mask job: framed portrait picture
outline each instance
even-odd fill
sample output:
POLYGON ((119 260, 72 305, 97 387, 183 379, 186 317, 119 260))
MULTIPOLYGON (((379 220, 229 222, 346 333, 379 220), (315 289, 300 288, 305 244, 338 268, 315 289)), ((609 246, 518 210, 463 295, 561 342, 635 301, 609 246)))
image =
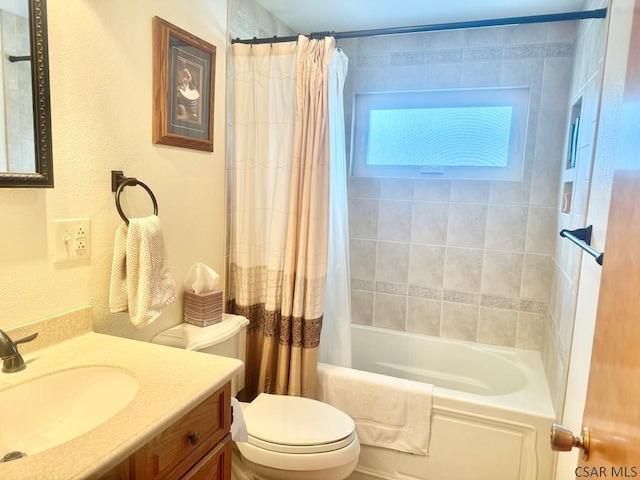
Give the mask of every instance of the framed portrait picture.
POLYGON ((153 85, 154 101, 153 140, 155 144, 169 145, 213 152, 213 124, 216 47, 157 16, 153 19, 153 85))

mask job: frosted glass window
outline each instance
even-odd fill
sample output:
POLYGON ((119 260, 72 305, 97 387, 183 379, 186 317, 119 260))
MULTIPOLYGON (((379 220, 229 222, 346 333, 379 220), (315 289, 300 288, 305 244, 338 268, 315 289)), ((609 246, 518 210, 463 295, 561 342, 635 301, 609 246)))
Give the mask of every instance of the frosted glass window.
POLYGON ((352 142, 352 174, 363 176, 388 176, 411 177, 428 175, 449 178, 463 178, 513 180, 521 180, 528 110, 529 88, 498 88, 494 89, 457 90, 364 94, 356 95, 354 135, 352 142))
POLYGON ((507 167, 512 107, 505 107, 468 107, 371 110, 369 121, 369 139, 367 161, 368 165, 410 165, 507 167))

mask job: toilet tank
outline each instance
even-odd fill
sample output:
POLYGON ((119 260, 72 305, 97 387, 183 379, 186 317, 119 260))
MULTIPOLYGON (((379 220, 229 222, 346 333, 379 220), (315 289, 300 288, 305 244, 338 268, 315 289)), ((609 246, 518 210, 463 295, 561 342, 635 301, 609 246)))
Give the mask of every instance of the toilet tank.
MULTIPOLYGON (((239 359, 242 363, 246 361, 246 330, 249 320, 242 316, 224 313, 220 323, 204 327, 200 327, 187 323, 182 323, 160 333, 152 339, 152 343, 217 355, 239 359)), ((244 370, 232 378, 232 396, 236 395, 244 386, 244 370)))

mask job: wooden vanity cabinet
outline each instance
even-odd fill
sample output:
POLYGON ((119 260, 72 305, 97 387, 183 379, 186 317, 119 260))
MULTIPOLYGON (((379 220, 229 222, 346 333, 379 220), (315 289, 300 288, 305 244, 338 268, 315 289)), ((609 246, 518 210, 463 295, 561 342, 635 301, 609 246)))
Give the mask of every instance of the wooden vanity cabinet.
POLYGON ((231 480, 231 438, 230 433, 231 417, 230 382, 214 393, 120 464, 99 479, 102 480, 195 480, 231 480))

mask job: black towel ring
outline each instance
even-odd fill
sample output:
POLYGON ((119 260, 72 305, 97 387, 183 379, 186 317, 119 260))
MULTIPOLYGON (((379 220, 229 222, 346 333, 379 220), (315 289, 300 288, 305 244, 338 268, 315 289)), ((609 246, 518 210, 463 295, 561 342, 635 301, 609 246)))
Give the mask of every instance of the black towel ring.
POLYGON ((112 191, 115 191, 115 202, 117 210, 120 216, 127 225, 129 224, 129 220, 123 212, 120 202, 120 195, 126 186, 134 186, 138 185, 144 188, 150 196, 153 203, 154 211, 154 215, 158 216, 158 207, 156 199, 152 191, 147 185, 133 177, 125 177, 121 171, 112 171, 112 191))

